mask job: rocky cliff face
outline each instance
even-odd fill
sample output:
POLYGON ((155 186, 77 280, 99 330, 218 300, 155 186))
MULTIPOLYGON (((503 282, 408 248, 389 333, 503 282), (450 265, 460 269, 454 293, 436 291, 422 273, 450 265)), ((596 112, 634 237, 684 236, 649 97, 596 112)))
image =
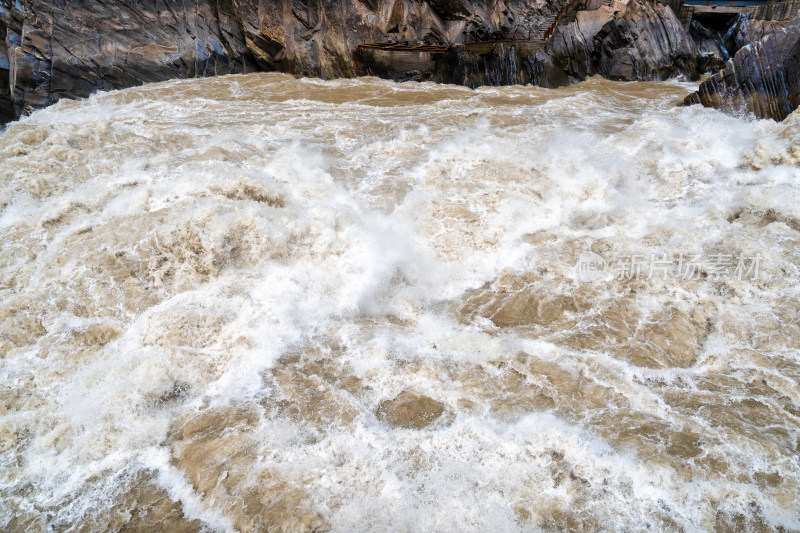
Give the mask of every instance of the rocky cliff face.
POLYGON ((712 76, 701 84, 698 91, 688 96, 685 101, 686 105, 697 104, 718 108, 731 113, 751 113, 760 118, 772 118, 781 121, 800 105, 800 22, 797 21, 768 35, 760 41, 739 50, 722 71, 712 76))
POLYGON ((115 89, 160 80, 265 70, 328 78, 374 74, 403 79, 424 79, 469 85, 527 83, 555 87, 598 74, 612 79, 649 80, 681 75, 696 77, 700 52, 668 6, 648 0, 617 0, 596 10, 568 13, 547 45, 514 44, 483 51, 458 46, 428 69, 405 72, 374 72, 356 53, 359 43, 391 39, 446 44, 458 44, 536 35, 566 0, 252 0, 0 0, 0 124, 64 97, 84 97, 97 90, 115 89))
POLYGON ((256 67, 247 46, 232 0, 195 0, 188 2, 173 0, 148 1, 144 0, 1 0, 0 9, 0 75, 3 88, 0 94, 0 114, 7 118, 17 116, 28 108, 46 105, 64 97, 83 97, 95 91, 126 87, 148 82, 177 78, 243 72, 256 67))
POLYGON ((64 97, 83 97, 94 91, 120 88, 164 79, 267 70, 277 70, 327 78, 367 74, 353 55, 359 43, 391 38, 449 43, 501 34, 512 29, 521 33, 536 30, 543 16, 558 8, 557 4, 543 0, 514 1, 490 0, 336 0, 327 2, 303 0, 0 0, 0 124, 30 109, 46 105, 64 97))
POLYGON ((694 79, 699 75, 697 64, 698 51, 693 41, 670 8, 662 4, 653 4, 641 2, 629 2, 621 13, 610 24, 606 24, 594 38, 593 58, 598 74, 610 79, 631 81, 636 80, 661 80, 681 75, 694 79))
POLYGON ((617 0, 608 6, 603 6, 596 10, 578 12, 575 21, 558 29, 548 50, 555 64, 575 79, 583 79, 588 75, 597 75, 616 80, 661 80, 680 75, 695 78, 699 75, 698 64, 699 52, 692 39, 682 26, 672 10, 664 4, 636 1, 617 0))

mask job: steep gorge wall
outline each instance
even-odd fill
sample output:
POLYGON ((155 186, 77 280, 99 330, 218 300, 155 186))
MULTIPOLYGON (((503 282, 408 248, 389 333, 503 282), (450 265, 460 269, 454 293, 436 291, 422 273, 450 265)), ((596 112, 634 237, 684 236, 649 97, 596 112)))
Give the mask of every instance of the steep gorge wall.
POLYGON ((108 90, 168 79, 232 73, 255 69, 231 0, 194 0, 186 3, 176 0, 147 1, 143 0, 32 0, 18 1, 2 0, 0 7, 0 35, 5 38, 0 47, 0 82, 5 81, 0 97, 0 115, 16 117, 27 108, 44 106, 63 97, 83 97, 97 90, 108 90))
POLYGON ((718 108, 730 113, 740 114, 749 113, 761 118, 771 118, 782 121, 800 105, 800 21, 796 21, 770 34, 761 40, 740 49, 726 64, 725 68, 703 82, 697 91, 686 98, 685 104, 701 104, 705 106, 718 108))
POLYGON ((559 27, 547 49, 555 65, 575 79, 581 80, 590 75, 597 75, 616 80, 660 80, 682 75, 693 79, 699 75, 698 62, 699 53, 695 44, 670 7, 660 3, 625 1, 614 1, 596 10, 578 12, 574 22, 559 27))
POLYGON ((12 119, 31 108, 41 107, 64 97, 84 97, 94 91, 119 88, 168 79, 275 69, 300 75, 328 78, 366 74, 364 68, 353 57, 359 43, 384 39, 386 35, 413 41, 456 42, 465 38, 476 39, 512 28, 524 31, 536 30, 543 14, 554 10, 545 0, 506 2, 499 0, 471 1, 449 0, 410 1, 403 0, 159 0, 0 0, 0 122, 12 119))
MULTIPOLYGON (((62 98, 84 97, 97 90, 109 90, 169 79, 260 71, 280 71, 323 78, 350 77, 371 73, 356 55, 358 44, 388 38, 444 44, 454 44, 536 33, 567 0, 31 0, 0 0, 0 124, 62 98)), ((479 54, 458 48, 428 72, 376 73, 399 79, 423 79, 476 86, 487 84, 529 83, 554 87, 597 75, 624 80, 651 80, 679 76, 697 77, 700 52, 669 6, 650 0, 615 0, 595 10, 569 13, 547 44, 534 51, 526 46, 501 47, 489 54, 479 54)))

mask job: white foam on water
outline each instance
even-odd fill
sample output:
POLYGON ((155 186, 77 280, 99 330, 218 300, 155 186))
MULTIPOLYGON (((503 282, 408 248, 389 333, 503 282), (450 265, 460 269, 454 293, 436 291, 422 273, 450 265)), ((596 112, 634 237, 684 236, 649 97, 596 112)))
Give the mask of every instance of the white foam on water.
POLYGON ((497 530, 561 529, 580 524, 606 529, 708 529, 741 521, 791 529, 800 528, 800 468, 793 459, 800 434, 798 411, 798 184, 797 117, 783 124, 729 117, 710 109, 672 105, 691 84, 616 84, 599 80, 555 91, 524 87, 468 89, 428 84, 397 84, 373 79, 322 81, 263 74, 161 83, 57 104, 9 126, 0 136, 0 342, 3 391, 0 525, 18 528, 22 516, 67 529, 122 504, 133 475, 142 474, 210 530, 245 529, 222 443, 216 496, 198 492, 172 433, 189 418, 236 407, 256 414, 245 431, 220 418, 220 435, 245 435, 254 458, 241 485, 248 488, 263 473, 301 488, 309 505, 332 530, 497 530), (764 257, 759 280, 704 278, 686 283, 648 279, 637 285, 608 281, 585 286, 575 276, 575 260, 591 248, 609 261, 623 254, 759 254, 764 257), (406 389, 439 402, 442 415, 422 428, 390 426, 378 407, 406 389), (678 320, 666 339, 697 351, 685 364, 643 364, 636 354, 668 351, 658 334, 639 340, 652 324, 665 327, 664 311, 678 320), (356 390, 322 371, 303 369, 304 357, 358 380, 356 390), (508 323, 469 301, 500 300, 513 322, 508 323), (594 328, 607 328, 601 345, 578 343, 594 328), (560 297, 577 303, 548 316, 545 304, 560 297), (620 323, 630 328, 620 348, 613 340, 620 323), (299 380, 295 389, 275 373, 282 369, 299 380))

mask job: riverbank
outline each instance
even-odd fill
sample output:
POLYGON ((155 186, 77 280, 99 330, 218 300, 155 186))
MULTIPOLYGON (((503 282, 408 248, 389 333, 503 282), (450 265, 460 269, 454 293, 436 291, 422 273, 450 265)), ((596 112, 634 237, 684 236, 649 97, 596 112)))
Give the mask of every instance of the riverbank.
POLYGON ((167 0, 162 8, 149 10, 122 0, 70 2, 68 10, 51 0, 32 0, 0 8, 0 31, 7 36, 0 44, 0 123, 66 98, 83 98, 96 91, 116 89, 175 78, 187 78, 259 71, 275 71, 326 79, 372 74, 396 80, 435 81, 469 86, 521 84, 556 87, 599 75, 616 80, 660 80, 677 77, 695 79, 707 69, 720 69, 737 50, 785 26, 793 10, 756 10, 741 20, 722 22, 724 28, 705 28, 698 19, 689 24, 680 18, 682 3, 660 3, 647 0, 535 2, 520 0, 475 3, 456 0, 403 2, 396 0, 305 3, 199 0, 188 7, 182 2, 167 0), (359 43, 383 41, 387 38, 452 46, 452 51, 418 68, 401 68, 389 61, 380 68, 357 53, 359 43), (475 51, 464 43, 510 41, 507 45, 475 51))

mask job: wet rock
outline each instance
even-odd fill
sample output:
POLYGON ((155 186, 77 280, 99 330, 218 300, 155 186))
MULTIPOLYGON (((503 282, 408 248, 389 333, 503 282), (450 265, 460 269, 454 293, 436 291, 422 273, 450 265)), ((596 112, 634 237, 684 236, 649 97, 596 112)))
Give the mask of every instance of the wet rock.
POLYGON ((695 19, 691 24, 690 33, 697 46, 699 54, 699 62, 698 67, 701 72, 708 73, 714 73, 724 68, 726 60, 730 58, 722 36, 711 29, 707 28, 695 19))
POLYGON ((496 45, 472 45, 456 48, 449 54, 447 64, 440 67, 433 79, 440 82, 459 84, 474 88, 486 85, 496 86, 533 83, 541 86, 555 87, 567 83, 558 83, 558 76, 552 76, 552 64, 546 55, 541 59, 537 58, 542 55, 538 46, 520 42, 520 43, 504 43, 496 45))
POLYGON ((630 1, 625 7, 623 12, 604 26, 593 39, 592 61, 598 74, 610 79, 631 81, 636 80, 661 80, 681 75, 694 79, 699 75, 697 62, 698 52, 697 47, 671 9, 665 5, 636 1, 630 1))
POLYGON ((394 427, 421 429, 431 424, 439 418, 444 412, 444 405, 428 396, 420 395, 409 390, 405 390, 392 400, 386 400, 380 403, 376 413, 381 420, 394 427))
POLYGON ((577 13, 575 21, 564 25, 557 30, 547 50, 555 65, 564 70, 566 74, 578 80, 598 74, 610 79, 631 81, 660 80, 682 75, 694 79, 699 75, 698 63, 699 50, 670 7, 640 0, 622 0, 597 10, 577 13))
POLYGON ((595 69, 591 61, 590 57, 594 49, 593 39, 604 26, 615 18, 616 10, 603 6, 596 10, 578 12, 574 21, 560 27, 556 31, 547 49, 549 55, 556 66, 575 79, 581 80, 593 73, 595 69))
POLYGON ((257 0, 198 0, 188 3, 177 0, 164 0, 146 5, 124 0, 33 0, 0 4, 0 33, 6 37, 0 44, 0 124, 63 98, 82 98, 95 91, 117 89, 154 81, 256 71, 279 71, 328 79, 372 74, 399 80, 427 80, 472 86, 534 83, 545 87, 556 87, 597 74, 620 80, 656 80, 679 75, 696 77, 698 51, 669 6, 644 0, 621 0, 595 10, 572 12, 561 18, 558 32, 548 43, 526 42, 529 35, 536 35, 562 4, 529 0, 470 2, 462 0, 339 0, 334 2, 257 0), (373 70, 357 53, 359 44, 388 39, 458 45, 453 51, 422 68, 373 70), (464 43, 517 39, 516 43, 477 51, 459 46, 464 43))
POLYGON ((729 31, 730 39, 734 45, 732 53, 749 44, 755 43, 787 26, 797 17, 798 7, 795 1, 773 1, 758 7, 750 13, 741 13, 729 31))
POLYGON ((530 78, 530 83, 541 87, 552 88, 568 85, 570 80, 568 75, 561 69, 556 66, 550 56, 541 50, 525 58, 525 66, 530 78))
MULTIPOLYGON (((0 41, 0 125, 12 120, 16 117, 16 112, 11 99, 11 95, 9 75, 9 71, 8 50, 4 41, 0 41)), ((3 13, 3 8, 0 6, 0 13, 3 13)), ((2 26, 0 26, 0 30, 3 30, 2 26)))
POLYGON ((429 3, 434 12, 438 14, 442 19, 449 20, 454 20, 463 18, 469 14, 469 11, 465 5, 460 0, 430 0, 429 3))
POLYGON ((724 70, 711 77, 702 83, 697 92, 691 94, 685 100, 686 105, 701 104, 707 107, 714 107, 729 113, 751 113, 760 118, 771 118, 779 121, 785 119, 800 103, 800 23, 796 22, 767 36, 759 42, 742 48, 727 64, 724 70))
POLYGON ((510 2, 495 0, 477 3, 454 0, 407 1, 395 0, 339 0, 334 2, 257 0, 161 0, 152 4, 123 0, 32 0, 0 3, 0 124, 65 97, 78 99, 98 90, 118 89, 163 80, 255 71, 281 71, 324 78, 351 77, 368 73, 355 54, 359 43, 393 38, 413 42, 425 40, 440 43, 463 42, 465 34, 487 35, 535 31, 543 17, 558 7, 521 0, 510 2))
POLYGON ((5 2, 0 8, 0 32, 6 39, 0 50, 0 83, 0 115, 16 117, 32 108, 44 106, 64 97, 84 97, 97 90, 109 90, 169 79, 235 73, 256 69, 247 48, 242 30, 236 19, 232 0, 199 0, 188 5, 177 0, 167 0, 149 5, 119 0, 83 0, 76 2, 29 0, 15 3, 5 2))

